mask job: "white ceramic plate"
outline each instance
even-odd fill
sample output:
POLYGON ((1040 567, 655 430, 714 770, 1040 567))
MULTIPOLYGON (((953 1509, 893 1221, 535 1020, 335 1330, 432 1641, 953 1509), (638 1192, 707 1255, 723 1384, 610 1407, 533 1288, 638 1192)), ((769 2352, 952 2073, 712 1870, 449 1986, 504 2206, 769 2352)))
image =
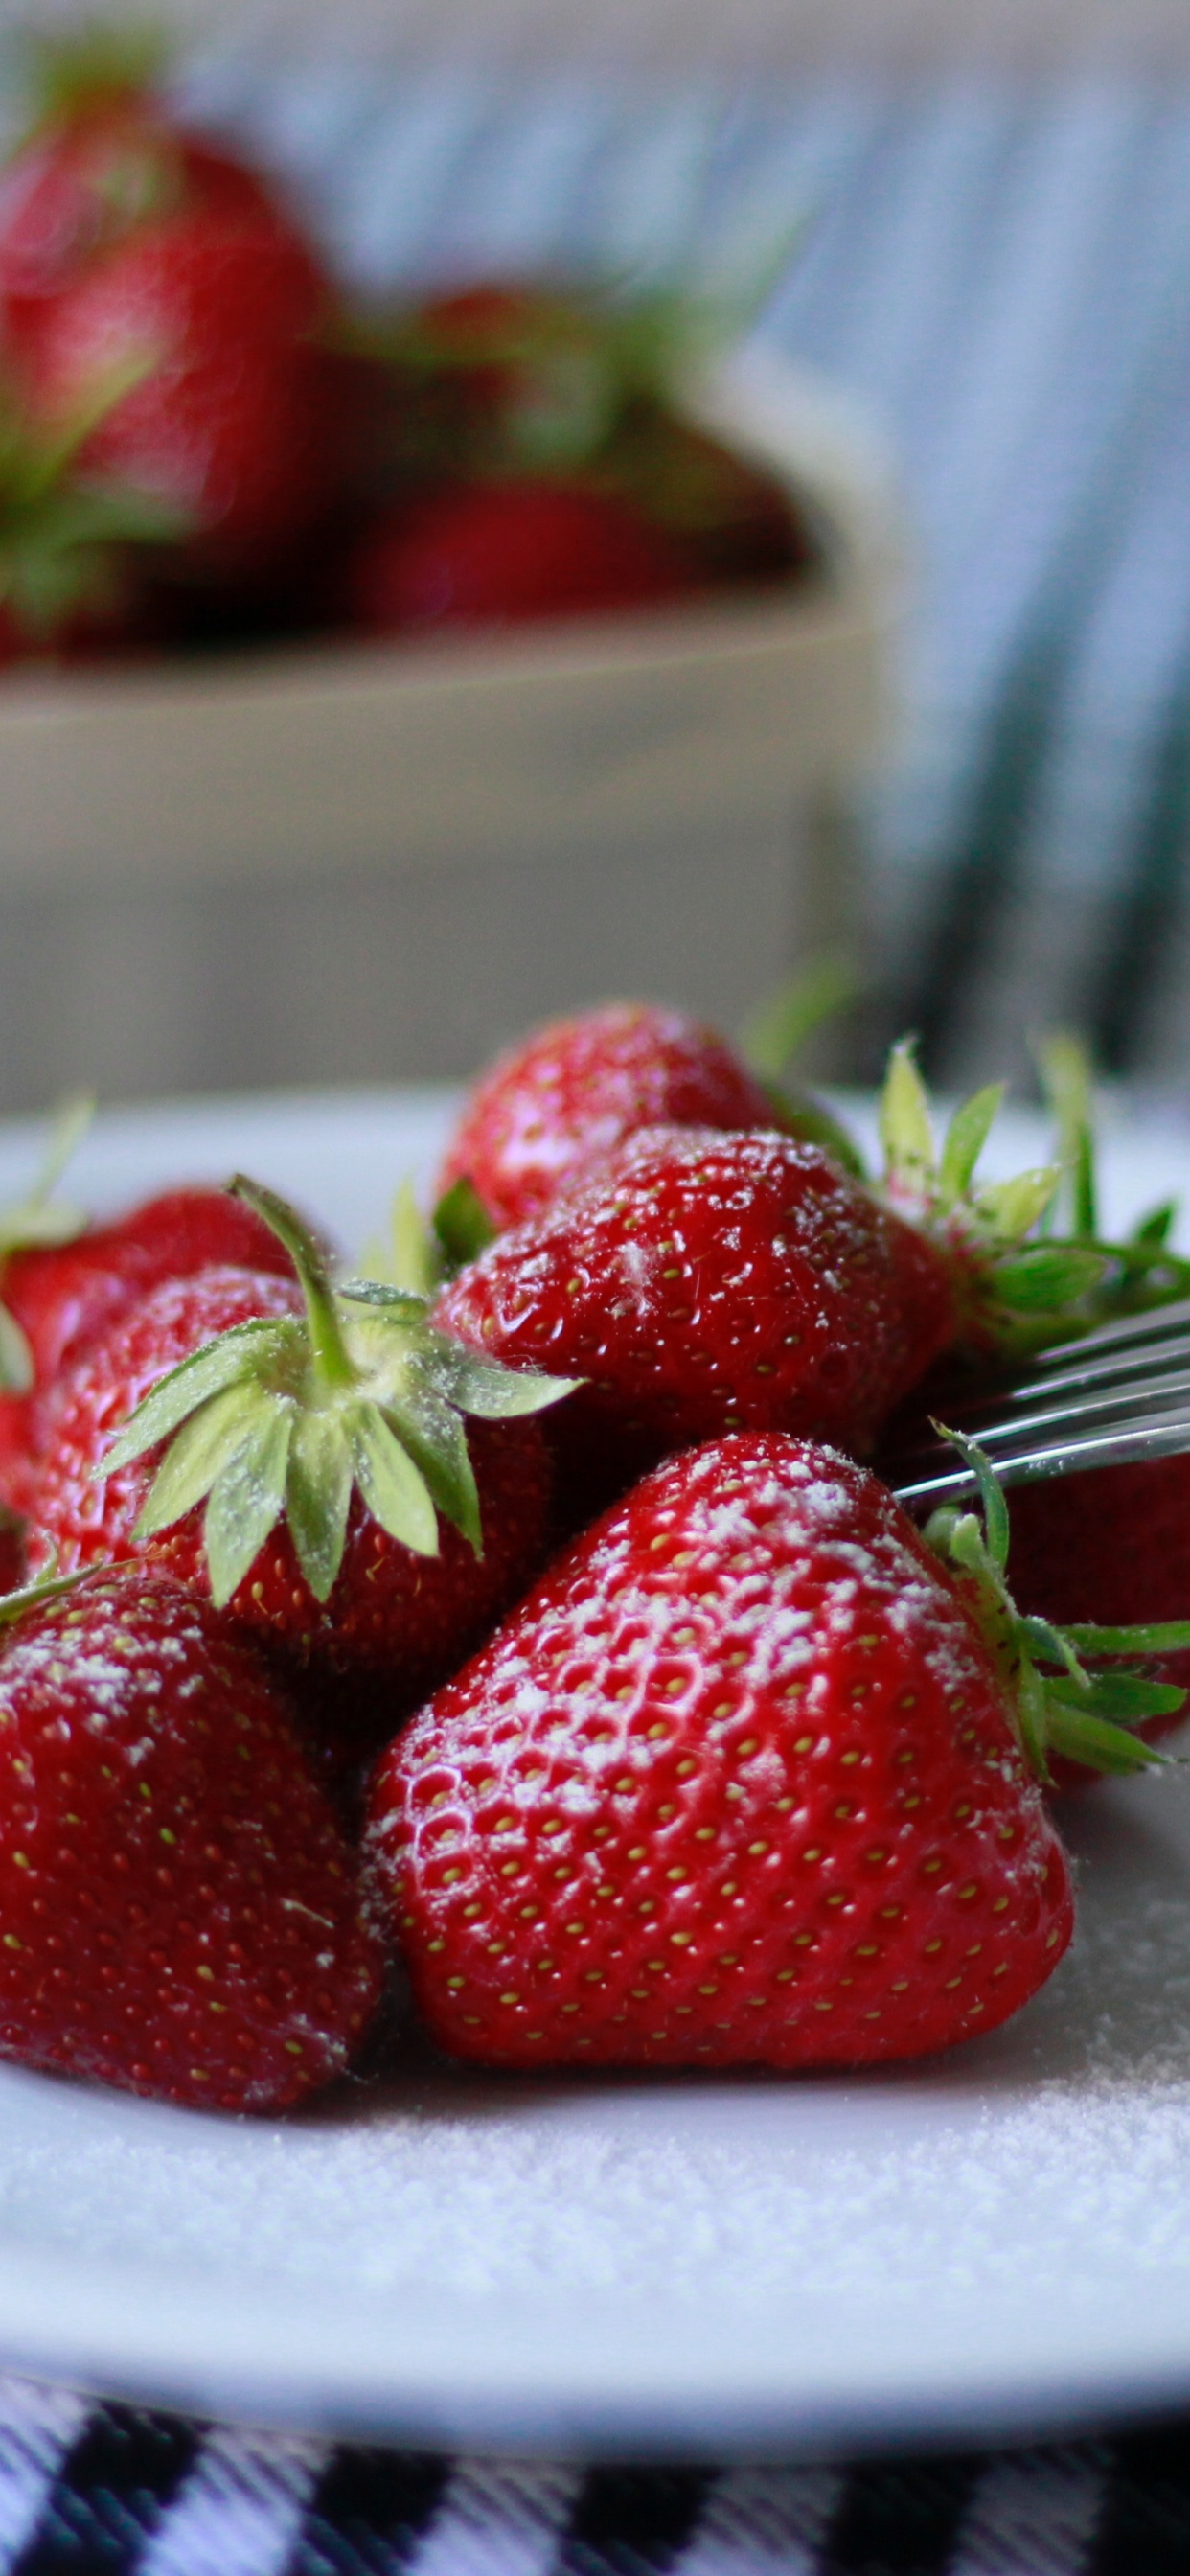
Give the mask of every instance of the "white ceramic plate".
MULTIPOLYGON (((164 2108, 0 2068, 0 2358, 50 2375, 217 2412, 433 2443, 713 2456, 1051 2429, 1190 2397, 1190 1776, 1093 1791, 1067 1820, 1080 1865, 1080 1936, 1047 1989, 1009 2028, 924 2067, 857 2080, 534 2080, 485 2077, 417 2060, 381 2088, 353 2087, 287 2123, 243 2123, 164 2108)), ((180 1174, 221 1175, 238 1163, 300 1196, 354 1243, 378 1219, 394 1176, 428 1164, 444 1120, 440 1097, 370 1093, 132 1113, 102 1121, 78 1172, 87 1194, 107 1204, 180 1174)), ((1190 1149, 1125 1133, 1112 1156, 1121 1208, 1190 1178, 1190 1149)), ((28 1175, 29 1131, 0 1130, 0 1194, 28 1175)))

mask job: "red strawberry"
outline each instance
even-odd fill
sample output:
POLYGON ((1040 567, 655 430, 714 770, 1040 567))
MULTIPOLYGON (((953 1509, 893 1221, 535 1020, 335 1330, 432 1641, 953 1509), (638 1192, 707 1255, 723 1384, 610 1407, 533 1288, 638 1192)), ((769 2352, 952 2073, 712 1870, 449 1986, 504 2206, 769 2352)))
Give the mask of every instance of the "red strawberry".
POLYGON ((165 1280, 192 1276, 210 1266, 233 1264, 293 1278, 293 1260, 272 1229, 245 1202, 224 1188, 184 1185, 155 1196, 57 1246, 35 1245, 10 1251, 0 1275, 6 1309, 26 1335, 38 1383, 46 1384, 123 1311, 165 1280))
POLYGON ((1012 1558, 1014 1591, 1023 1606, 1061 1623, 1095 1620, 1111 1623, 1162 1621, 1190 1616, 1190 1456, 1176 1455, 1019 1486, 1012 1493, 1012 1558))
POLYGON ((533 1411, 567 1391, 565 1381, 512 1376, 429 1330, 423 1300, 380 1288, 373 1303, 333 1298, 316 1248, 294 1215, 261 1191, 254 1202, 272 1210, 297 1260, 303 1287, 252 1270, 214 1269, 156 1290, 60 1380, 46 1411, 45 1457, 35 1495, 31 1562, 57 1561, 67 1571, 148 1545, 154 1557, 318 1674, 382 1682, 380 1722, 388 1728, 418 1694, 455 1665, 541 1560, 549 1516, 549 1463, 533 1411))
POLYGON ((70 1234, 74 1216, 40 1195, 0 1226, 10 1245, 0 1268, 0 1292, 6 1317, 24 1343, 26 1387, 0 1393, 0 1494, 14 1509, 27 1510, 41 1439, 41 1416, 47 1389, 99 1334, 159 1284, 229 1262, 292 1278, 292 1261, 274 1233, 253 1211, 226 1191, 190 1186, 163 1193, 107 1223, 70 1234), (57 1218, 64 1218, 67 1239, 52 1240, 57 1218))
POLYGON ((753 461, 732 453, 678 410, 675 389, 689 373, 691 353, 706 334, 707 308, 694 298, 623 295, 591 281, 584 286, 522 281, 481 282, 422 302, 389 337, 390 364, 419 423, 424 465, 454 478, 522 477, 526 474, 597 474, 600 490, 624 501, 679 548, 689 577, 742 581, 786 576, 806 567, 818 549, 780 484, 753 461))
POLYGON ((643 1127, 661 1123, 728 1130, 782 1124, 770 1095, 725 1040, 683 1011, 646 1003, 610 1003, 541 1028, 500 1057, 473 1089, 448 1148, 437 1187, 443 1194, 460 1181, 469 1181, 496 1227, 512 1226, 543 1209, 564 1185, 643 1127))
POLYGON ((200 207, 139 228, 52 297, 22 355, 24 393, 33 421, 69 435, 88 413, 96 423, 78 447, 78 468, 104 481, 134 488, 183 515, 190 527, 185 559, 208 578, 241 579, 272 569, 294 543, 322 525, 338 503, 343 460, 333 366, 310 337, 329 312, 325 284, 305 248, 269 222, 219 215, 200 207))
POLYGON ((583 615, 656 604, 680 597, 696 586, 691 567, 673 541, 629 502, 590 486, 528 478, 442 489, 412 509, 403 504, 365 530, 347 576, 352 621, 373 634, 454 626, 501 625, 546 617, 583 615))
POLYGON ((159 67, 145 47, 117 39, 81 40, 76 37, 42 46, 39 111, 35 123, 0 175, 0 297, 10 346, 35 329, 47 306, 83 269, 144 225, 196 206, 224 218, 268 223, 297 241, 296 231, 263 179, 241 159, 180 125, 154 93, 153 78, 159 67))
POLYGON ((24 1611, 0 1648, 0 2053, 170 2101, 229 2110, 280 2111, 341 2072, 374 2013, 380 1990, 379 1946, 362 1910, 354 1862, 301 1750, 291 1700, 229 1620, 159 1571, 119 1569, 24 1611))
POLYGON ((0 1506, 0 1594, 11 1592, 24 1583, 26 1575, 26 1562, 22 1522, 0 1506))
POLYGON ((378 1881, 433 2037, 461 2056, 502 2064, 854 2065, 919 2055, 1006 2020, 1048 1976, 1070 1939, 1074 1910, 1065 1858, 1019 1749, 1015 1703, 966 1599, 877 1480, 837 1455, 779 1435, 744 1434, 666 1463, 557 1562, 477 1656, 412 1723, 379 1766, 371 1831, 378 1881))
POLYGON ((910 1219, 935 1243, 949 1270, 956 1306, 956 1339, 969 1354, 983 1356, 1053 1342, 1084 1328, 1101 1302, 1134 1276, 1119 1248, 1081 1232, 1075 1238, 1037 1230, 1050 1223, 1063 1178, 1062 1161, 1027 1170, 1004 1182, 979 1185, 975 1170, 1003 1097, 1003 1084, 989 1084, 960 1105, 950 1119, 940 1150, 935 1145, 928 1096, 916 1067, 910 1041, 893 1048, 881 1100, 880 1128, 886 1157, 881 1193, 888 1205, 910 1219))
POLYGON ((442 1292, 435 1311, 443 1327, 511 1366, 549 1367, 586 1381, 552 1424, 580 1512, 672 1448, 738 1428, 795 1430, 864 1450, 884 1416, 954 1333, 955 1306, 944 1256, 818 1149, 765 1129, 726 1134, 707 1127, 643 1129, 542 1213, 498 1239, 442 1292))
MULTIPOLYGON (((1190 1616, 1190 1457, 1183 1455, 1107 1468, 1015 1488, 1011 1499, 1013 1591, 1021 1607, 1064 1626, 1089 1621, 1118 1625, 1175 1621, 1190 1616)), ((1190 1686, 1190 1654, 1174 1652, 1154 1658, 1154 1670, 1171 1683, 1190 1686)), ((1180 1710, 1146 1720, 1142 1732, 1155 1741, 1182 1722, 1180 1710)), ((1061 1788, 1085 1784, 1093 1775, 1083 1767, 1055 1763, 1055 1780, 1061 1788)))

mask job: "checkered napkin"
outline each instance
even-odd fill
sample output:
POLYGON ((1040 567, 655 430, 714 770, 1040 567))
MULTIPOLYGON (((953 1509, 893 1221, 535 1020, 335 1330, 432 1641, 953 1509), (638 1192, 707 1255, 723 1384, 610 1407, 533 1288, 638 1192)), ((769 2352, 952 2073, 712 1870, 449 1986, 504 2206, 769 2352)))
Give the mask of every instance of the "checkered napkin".
POLYGON ((11 2380, 0 2383, 0 2576, 1184 2576, 1190 2569, 1190 2426, 1059 2447, 850 2466, 656 2467, 467 2460, 194 2424, 171 2415, 89 2400, 11 2380))

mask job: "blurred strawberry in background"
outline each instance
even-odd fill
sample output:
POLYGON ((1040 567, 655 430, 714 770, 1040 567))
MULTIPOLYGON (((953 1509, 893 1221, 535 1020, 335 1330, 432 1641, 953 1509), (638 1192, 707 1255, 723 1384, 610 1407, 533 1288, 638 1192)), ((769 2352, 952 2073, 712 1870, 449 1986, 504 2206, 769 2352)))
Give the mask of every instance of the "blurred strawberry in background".
POLYGON ((655 606, 721 582, 782 580, 813 564, 813 536, 773 476, 683 415, 684 384, 705 341, 706 315, 693 295, 623 292, 593 281, 482 279, 377 313, 356 312, 280 193, 243 157, 179 123, 161 92, 161 51, 141 37, 91 32, 33 43, 35 114, 0 177, 0 305, 6 386, 0 416, 0 658, 156 649, 334 628, 397 636, 437 625, 480 626, 655 606))
POLYGON ((155 89, 163 67, 162 49, 150 35, 112 32, 30 42, 33 121, 0 180, 0 305, 11 346, 34 333, 49 301, 71 284, 90 263, 144 225, 200 206, 225 220, 270 223, 300 246, 271 189, 247 163, 189 132, 168 114, 155 89))

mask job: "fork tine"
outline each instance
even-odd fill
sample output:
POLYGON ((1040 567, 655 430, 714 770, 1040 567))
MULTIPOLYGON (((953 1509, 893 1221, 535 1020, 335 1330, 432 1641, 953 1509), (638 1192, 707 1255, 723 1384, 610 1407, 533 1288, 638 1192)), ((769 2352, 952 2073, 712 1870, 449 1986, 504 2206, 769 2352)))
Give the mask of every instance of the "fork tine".
POLYGON ((1190 1297, 1141 1310, 1096 1327, 1076 1341, 1059 1342, 1032 1355, 1031 1365, 1040 1368, 1060 1366, 1075 1353, 1096 1354, 1140 1350, 1155 1339, 1190 1337, 1190 1297))
POLYGON ((1012 1448, 1023 1447, 1044 1434, 1057 1437, 1067 1424, 1136 1420, 1190 1398, 1190 1353, 1185 1353, 1178 1369, 1150 1373, 1122 1384, 1076 1391, 1060 1401, 1060 1390, 1051 1396, 1048 1388, 1012 1389, 981 1404, 967 1404, 955 1409, 955 1426, 990 1449, 1001 1442, 1012 1448))
MULTIPOLYGON (((1190 1298, 1120 1318, 1082 1337, 1033 1353, 1018 1379, 973 1397, 960 1396, 949 1409, 954 1425, 985 1448, 1002 1482, 1007 1485, 1099 1466, 1190 1451, 1190 1298)), ((902 1500, 956 1499, 975 1490, 971 1472, 923 1425, 916 1439, 902 1441, 882 1462, 882 1473, 902 1500)))
POLYGON ((1160 1370, 1190 1363, 1190 1329, 1136 1343, 1103 1350, 1083 1344, 1067 1345, 1062 1355, 1041 1355, 1041 1364, 1030 1363, 1010 1393, 1026 1397, 1037 1392, 1140 1380, 1160 1370))
MULTIPOLYGON (((1139 1423, 1134 1420, 1082 1435, 1072 1432, 1067 1438, 1018 1453, 997 1455, 994 1460, 997 1476, 1006 1487, 1099 1467, 1190 1452, 1190 1408, 1181 1407, 1139 1423)), ((903 1503, 959 1500, 976 1492, 975 1477, 940 1441, 934 1450, 935 1465, 931 1468, 925 1451, 886 1472, 893 1492, 903 1503)))

